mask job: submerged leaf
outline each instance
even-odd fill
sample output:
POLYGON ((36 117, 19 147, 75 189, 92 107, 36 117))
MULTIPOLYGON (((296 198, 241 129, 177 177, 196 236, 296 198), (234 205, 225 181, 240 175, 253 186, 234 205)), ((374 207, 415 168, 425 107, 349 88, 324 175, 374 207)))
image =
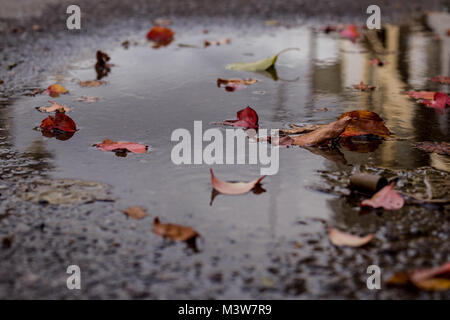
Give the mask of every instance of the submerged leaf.
POLYGON ((241 90, 245 88, 249 85, 255 84, 259 80, 251 79, 252 78, 246 79, 239 79, 235 78, 227 79, 218 78, 217 81, 217 86, 225 88, 226 91, 231 91, 229 92, 241 90))
POLYGON ((274 66, 280 54, 281 54, 290 50, 300 50, 297 48, 290 48, 283 50, 275 55, 264 59, 253 62, 240 62, 227 65, 226 69, 236 70, 247 71, 251 72, 264 71, 274 66))
POLYGON ((99 97, 89 96, 83 96, 76 98, 76 100, 75 101, 87 103, 92 103, 97 102, 99 101, 99 97))
POLYGON ((394 181, 389 185, 384 187, 369 199, 364 200, 361 204, 361 206, 369 206, 374 208, 378 208, 382 207, 387 210, 396 210, 402 208, 404 204, 404 200, 401 195, 398 194, 394 189, 394 181))
POLYGON ((221 40, 215 41, 204 40, 204 47, 207 47, 212 45, 221 46, 219 45, 229 44, 231 43, 231 39, 230 38, 226 38, 221 40))
POLYGON ((234 195, 244 194, 250 191, 263 180, 267 176, 263 176, 256 180, 249 182, 226 182, 216 178, 214 174, 212 169, 210 169, 212 187, 217 191, 223 194, 234 195))
POLYGON ((348 112, 341 115, 338 119, 341 119, 345 117, 351 117, 352 119, 349 124, 341 135, 343 137, 349 137, 365 135, 374 135, 386 138, 392 133, 385 127, 383 119, 377 114, 373 112, 366 110, 356 110, 354 111, 348 112))
POLYGON ((343 246, 358 247, 362 246, 366 244, 372 240, 374 236, 373 234, 370 234, 364 237, 361 237, 353 235, 346 233, 334 228, 329 228, 328 231, 330 240, 334 245, 339 246, 343 246))
POLYGON ((49 101, 51 104, 51 106, 44 106, 36 107, 37 110, 41 112, 47 112, 49 113, 58 111, 61 112, 68 112, 71 110, 70 108, 56 103, 57 102, 49 101))
POLYGON ((189 241, 195 239, 201 235, 196 231, 193 228, 175 224, 167 224, 161 223, 158 217, 154 218, 153 232, 156 234, 169 239, 177 241, 189 241))
POLYGON ((326 125, 321 126, 320 128, 313 131, 300 136, 294 138, 293 144, 303 147, 310 146, 314 146, 324 144, 329 142, 334 139, 339 137, 346 128, 352 119, 347 116, 336 121, 326 125))
POLYGON ((251 108, 252 107, 247 106, 246 108, 237 112, 237 120, 226 120, 222 122, 222 124, 227 125, 238 127, 243 127, 247 128, 258 129, 259 124, 258 123, 259 120, 256 111, 251 108))
POLYGON ((146 153, 148 148, 148 146, 132 142, 128 142, 120 141, 116 142, 109 139, 105 139, 102 143, 93 145, 95 146, 99 149, 103 151, 112 151, 125 150, 134 153, 146 153))
POLYGON ((432 152, 443 155, 450 155, 450 143, 446 142, 431 142, 427 141, 425 142, 418 143, 414 146, 417 148, 431 153, 432 152))

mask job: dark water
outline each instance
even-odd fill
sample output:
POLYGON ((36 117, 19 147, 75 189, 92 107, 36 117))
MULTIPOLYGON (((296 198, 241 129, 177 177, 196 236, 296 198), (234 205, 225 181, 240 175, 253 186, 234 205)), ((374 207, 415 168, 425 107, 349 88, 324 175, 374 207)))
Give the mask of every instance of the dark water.
MULTIPOLYGON (((208 35, 202 34, 203 26, 186 29, 173 25, 177 38, 169 47, 157 49, 143 43, 126 49, 119 46, 108 53, 115 65, 106 79, 107 85, 96 88, 80 88, 77 81, 95 79, 94 60, 75 62, 67 74, 52 76, 42 87, 58 82, 67 87, 71 94, 52 99, 44 95, 16 99, 11 112, 14 147, 21 152, 31 151, 48 163, 42 172, 52 177, 94 180, 112 185, 117 208, 122 209, 135 204, 146 208, 151 216, 159 216, 162 220, 195 227, 206 239, 205 251, 216 252, 235 250, 249 252, 255 257, 265 254, 268 245, 280 238, 294 239, 298 231, 297 220, 307 217, 328 219, 337 210, 352 210, 332 207, 334 196, 314 191, 310 187, 322 181, 317 170, 341 170, 357 164, 365 164, 394 169, 418 167, 428 165, 448 171, 450 167, 448 158, 414 149, 412 143, 420 141, 448 141, 450 120, 448 111, 443 115, 422 106, 402 94, 406 89, 448 91, 448 87, 433 83, 427 79, 438 74, 449 75, 449 38, 437 39, 421 25, 389 26, 377 39, 390 54, 376 55, 388 63, 381 68, 367 63, 375 56, 368 41, 351 42, 333 34, 324 34, 306 25, 291 28, 277 27, 228 28, 210 26, 208 35), (356 152, 343 145, 333 156, 335 162, 301 148, 280 148, 280 172, 263 180, 266 193, 235 196, 219 195, 210 206, 211 188, 208 165, 173 165, 170 156, 174 143, 170 141, 171 133, 178 128, 185 128, 193 132, 193 120, 203 120, 203 130, 213 127, 212 122, 235 118, 235 113, 249 105, 258 112, 261 128, 281 128, 290 123, 302 124, 329 123, 348 110, 365 109, 379 113, 399 141, 380 141, 371 145, 370 152, 356 152), (32 130, 48 115, 37 112, 34 107, 46 104, 48 99, 72 107, 69 115, 80 129, 71 139, 64 141, 42 137, 40 132, 32 130), (262 75, 224 69, 228 63, 255 60, 272 55, 288 47, 297 47, 301 49, 281 55, 276 65, 279 81, 262 75), (123 159, 112 153, 97 150, 90 146, 105 139, 140 142, 152 146, 148 154, 130 154, 123 159), (226 92, 215 85, 218 77, 257 78, 259 82, 240 91, 226 92), (203 48, 203 39, 219 40, 231 36, 232 44, 203 48), (377 86, 373 92, 356 92, 351 86, 362 81, 377 86), (73 101, 81 95, 100 96, 100 102, 88 104, 73 101), (180 48, 179 43, 197 45, 201 48, 180 48)), ((259 177, 259 167, 255 165, 217 165, 213 167, 219 179, 247 181, 259 177)), ((151 218, 142 222, 151 226, 151 218)), ((140 30, 143 38, 147 30, 140 30)))

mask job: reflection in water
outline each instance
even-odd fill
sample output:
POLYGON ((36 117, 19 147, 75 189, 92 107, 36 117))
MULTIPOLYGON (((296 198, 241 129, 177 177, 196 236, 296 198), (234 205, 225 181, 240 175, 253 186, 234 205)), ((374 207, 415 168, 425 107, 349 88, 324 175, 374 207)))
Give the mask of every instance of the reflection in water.
MULTIPOLYGON (((259 183, 255 185, 255 186, 251 191, 253 194, 258 195, 263 193, 267 191, 262 187, 263 186, 259 183)), ((212 206, 214 200, 217 196, 222 194, 215 189, 213 187, 211 191, 210 206, 212 206)))

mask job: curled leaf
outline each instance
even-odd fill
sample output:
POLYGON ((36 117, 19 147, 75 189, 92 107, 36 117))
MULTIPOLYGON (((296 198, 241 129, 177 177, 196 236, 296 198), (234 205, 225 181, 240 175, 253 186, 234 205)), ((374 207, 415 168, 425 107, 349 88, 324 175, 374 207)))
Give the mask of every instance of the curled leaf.
POLYGON ((62 131, 72 133, 76 131, 76 125, 74 121, 69 117, 64 114, 64 112, 59 112, 57 110, 55 116, 50 116, 43 120, 40 126, 41 130, 45 131, 49 131, 52 132, 56 130, 58 131, 62 131))
POLYGON ((415 147, 424 151, 432 153, 432 152, 443 155, 450 155, 450 143, 446 142, 431 142, 427 141, 425 142, 421 142, 416 144, 415 147))
POLYGON ((68 112, 71 110, 70 108, 56 103, 57 102, 49 101, 51 104, 51 106, 42 106, 36 107, 37 110, 41 112, 47 112, 49 113, 58 111, 61 112, 68 112))
POLYGON ((132 206, 123 211, 126 215, 134 219, 142 219, 149 215, 145 212, 145 210, 140 207, 136 206, 132 206))
POLYGON ((106 83, 105 81, 97 80, 90 80, 88 81, 83 81, 79 82, 79 85, 83 87, 97 87, 106 83))
POLYGON ((289 48, 284 50, 283 50, 275 55, 264 59, 253 62, 240 62, 227 65, 226 69, 236 70, 247 71, 251 72, 264 71, 274 66, 280 54, 292 50, 300 50, 297 48, 289 48))
POLYGON ((226 182, 216 178, 214 174, 212 169, 210 169, 212 187, 217 191, 222 194, 235 195, 244 194, 250 191, 263 180, 266 176, 263 176, 256 180, 249 182, 226 182))
POLYGON ((364 200, 361 204, 361 206, 369 206, 375 208, 379 208, 381 207, 387 210, 396 210, 402 208, 404 204, 404 200, 401 195, 398 194, 394 189, 394 181, 389 185, 384 187, 369 199, 364 200))
POLYGON ((365 135, 374 135, 382 137, 387 137, 392 134, 385 125, 383 119, 379 115, 374 112, 369 111, 365 110, 356 110, 354 111, 348 112, 341 115, 338 119, 341 119, 345 117, 351 117, 352 119, 349 124, 341 135, 343 137, 349 137, 365 135))
POLYGON ((362 246, 366 244, 372 240, 374 236, 373 234, 365 235, 367 236, 361 237, 357 236, 346 233, 334 228, 329 228, 328 231, 330 240, 334 245, 339 246, 343 246, 358 247, 362 246))
POLYGON ((95 146, 99 149, 103 151, 112 151, 125 150, 134 153, 145 153, 147 152, 148 146, 132 142, 128 142, 118 141, 118 142, 110 140, 111 139, 107 139, 102 142, 102 143, 93 145, 95 146))
POLYGON ((300 136, 295 137, 293 143, 294 144, 302 147, 319 145, 327 143, 332 140, 339 137, 346 128, 350 122, 351 118, 347 116, 336 121, 326 125, 321 126, 320 128, 313 131, 300 136))
POLYGON ((190 227, 174 224, 167 224, 161 223, 158 217, 154 218, 153 232, 156 234, 169 239, 177 241, 189 241, 194 239, 200 236, 200 234, 192 228, 190 227))
POLYGON ((43 92, 48 94, 52 97, 57 97, 61 94, 67 94, 68 92, 68 90, 64 87, 58 84, 55 84, 51 85, 43 92))
POLYGON ((258 123, 259 120, 256 111, 251 108, 252 107, 247 106, 246 108, 237 112, 237 120, 226 120, 222 122, 222 124, 227 125, 238 127, 243 127, 247 128, 258 129, 259 124, 258 123))

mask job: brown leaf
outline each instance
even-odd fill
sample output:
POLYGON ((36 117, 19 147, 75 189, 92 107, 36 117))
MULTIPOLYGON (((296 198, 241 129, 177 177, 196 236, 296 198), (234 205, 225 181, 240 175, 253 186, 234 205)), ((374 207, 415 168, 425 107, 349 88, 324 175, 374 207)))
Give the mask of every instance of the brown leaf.
POLYGON ((311 132, 320 128, 324 126, 325 125, 313 125, 305 126, 303 127, 292 124, 290 124, 291 129, 279 129, 279 132, 283 134, 290 135, 298 134, 302 134, 306 133, 311 132))
POLYGON ((201 235, 196 231, 190 227, 174 224, 162 224, 157 216, 154 220, 153 231, 156 234, 169 239, 177 241, 186 241, 193 240, 201 235))
POLYGON ((92 103, 97 102, 99 101, 99 97, 91 96, 83 96, 76 98, 76 100, 75 101, 87 103, 92 103))
POLYGON ((362 91, 370 91, 375 89, 375 87, 371 85, 364 84, 363 80, 362 82, 361 80, 360 84, 354 85, 352 86, 356 89, 362 91))
POLYGON ((220 46, 218 45, 230 44, 231 42, 231 38, 224 38, 224 39, 216 41, 214 41, 204 40, 204 46, 207 47, 213 45, 220 46))
POLYGON ((105 81, 97 80, 91 80, 89 81, 81 81, 79 84, 80 86, 85 87, 97 87, 106 83, 105 81))
POLYGON ((58 84, 55 84, 51 85, 43 92, 48 94, 52 97, 57 97, 61 94, 67 94, 69 91, 64 87, 58 84))
POLYGON ((341 119, 345 117, 351 117, 352 119, 349 124, 341 135, 343 137, 349 137, 365 135, 370 135, 368 134, 379 136, 385 138, 392 134, 391 133, 388 128, 384 125, 384 121, 377 113, 366 110, 353 110, 355 111, 348 112, 341 115, 338 119, 341 119))
POLYGON ((145 212, 145 210, 140 207, 136 206, 131 206, 133 207, 130 207, 125 210, 124 211, 125 214, 134 219, 142 219, 149 215, 145 212))
POLYGON ((311 132, 294 138, 293 144, 304 147, 307 146, 312 146, 324 144, 340 136, 352 119, 349 117, 345 117, 327 125, 325 125, 311 132))
POLYGON ((337 229, 333 228, 329 228, 328 231, 330 240, 334 245, 339 246, 343 246, 358 247, 362 246, 366 244, 372 240, 374 236, 373 234, 370 234, 364 237, 361 237, 345 233, 337 229))
POLYGON ((61 112, 69 112, 71 109, 68 107, 64 106, 52 101, 49 101, 50 104, 51 102, 51 106, 42 106, 36 107, 37 110, 41 112, 45 112, 49 113, 58 111, 61 112))

